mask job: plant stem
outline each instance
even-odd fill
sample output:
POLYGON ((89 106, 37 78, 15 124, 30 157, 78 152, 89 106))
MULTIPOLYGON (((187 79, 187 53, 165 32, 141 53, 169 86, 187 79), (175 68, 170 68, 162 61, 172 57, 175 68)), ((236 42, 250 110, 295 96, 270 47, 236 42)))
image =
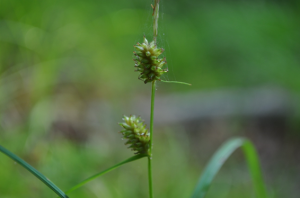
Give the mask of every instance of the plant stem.
POLYGON ((156 85, 156 81, 153 81, 152 84, 151 102, 151 107, 150 124, 150 146, 149 150, 150 150, 148 158, 148 170, 149 188, 149 197, 152 198, 153 198, 152 178, 152 158, 153 140, 153 131, 154 113, 154 107, 155 95, 156 85))
POLYGON ((161 0, 155 0, 155 3, 153 9, 153 33, 154 33, 153 38, 155 45, 157 42, 157 32, 158 26, 159 10, 159 1, 161 0))
MULTIPOLYGON (((154 104, 155 98, 156 80, 152 81, 152 86, 151 101, 151 105, 150 124, 150 145, 148 159, 148 171, 149 189, 149 198, 153 198, 152 176, 152 158, 153 140, 153 130, 154 112, 154 104)), ((157 42, 157 31, 158 27, 159 9, 159 1, 161 0, 155 0, 154 6, 153 9, 153 38, 155 45, 157 42)))
POLYGON ((156 81, 153 81, 152 84, 151 102, 151 108, 150 123, 150 157, 152 157, 151 154, 152 156, 153 142, 153 131, 154 115, 154 109, 155 93, 156 85, 156 81))
POLYGON ((152 157, 150 156, 148 156, 148 172, 149 188, 149 198, 153 198, 153 194, 152 181, 152 157))

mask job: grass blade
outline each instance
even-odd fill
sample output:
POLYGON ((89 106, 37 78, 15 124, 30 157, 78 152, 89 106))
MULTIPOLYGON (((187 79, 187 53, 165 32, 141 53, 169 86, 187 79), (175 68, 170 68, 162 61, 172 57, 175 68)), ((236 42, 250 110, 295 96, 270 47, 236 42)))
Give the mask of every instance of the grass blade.
POLYGON ((53 191, 62 198, 68 198, 68 196, 53 183, 49 180, 42 174, 26 162, 19 157, 8 150, 0 145, 0 151, 18 163, 34 175, 50 188, 53 191))
POLYGON ((235 138, 228 141, 222 145, 219 149, 213 156, 204 170, 194 191, 192 198, 204 198, 211 184, 213 179, 229 156, 238 148, 240 147, 243 149, 254 186, 256 197, 261 198, 266 198, 267 196, 264 183, 262 177, 258 157, 256 151, 253 145, 249 140, 241 138, 235 138))
POLYGON ((139 159, 147 156, 148 155, 141 154, 140 155, 136 155, 125 160, 105 170, 90 177, 81 182, 73 187, 67 191, 66 190, 66 194, 68 194, 73 191, 90 181, 94 179, 111 171, 115 169, 120 166, 125 164, 139 159))
POLYGON ((262 177, 259 160, 254 146, 249 140, 245 140, 243 145, 242 148, 246 157, 247 162, 249 171, 250 171, 251 176, 256 192, 256 196, 259 198, 266 198, 267 196, 267 194, 263 178, 262 177))

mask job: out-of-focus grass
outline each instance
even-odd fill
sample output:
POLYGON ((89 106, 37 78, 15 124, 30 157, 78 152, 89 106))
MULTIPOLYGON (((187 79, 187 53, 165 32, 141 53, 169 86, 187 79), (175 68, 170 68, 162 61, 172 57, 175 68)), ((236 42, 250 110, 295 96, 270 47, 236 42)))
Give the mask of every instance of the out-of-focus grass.
POLYGON ((209 162, 201 175, 199 180, 193 193, 193 198, 203 198, 205 197, 214 178, 217 174, 224 163, 228 158, 236 149, 240 147, 244 152, 245 157, 248 165, 248 167, 252 180, 256 197, 261 198, 268 198, 267 193, 263 177, 262 177, 260 164, 256 150, 252 142, 246 139, 242 138, 232 138, 223 144, 214 154, 211 158, 209 162))
MULTIPOLYGON (((133 46, 137 41, 141 42, 144 34, 148 37, 152 35, 151 4, 139 0, 126 1, 85 1, 73 0, 55 1, 51 0, 33 1, 1 0, 0 10, 0 144, 19 155, 47 176, 62 189, 66 190, 83 179, 129 157, 132 153, 126 150, 119 137, 117 123, 124 112, 124 106, 136 95, 146 95, 150 93, 150 87, 137 80, 138 73, 134 73, 132 57, 133 46), (110 107, 120 118, 107 113, 110 107), (52 123, 64 123, 55 128, 52 123), (97 115, 90 109, 99 109, 97 115), (60 131, 73 131, 69 134, 64 134, 60 131)), ((254 2, 217 2, 181 1, 173 2, 161 1, 161 14, 158 40, 159 46, 165 48, 169 71, 164 79, 191 82, 192 87, 159 83, 158 89, 167 92, 215 88, 228 86, 235 87, 246 87, 270 84, 299 92, 299 28, 297 7, 286 4, 254 2)), ((155 135, 154 164, 154 194, 158 197, 190 197, 201 168, 206 162, 194 162, 190 155, 187 137, 183 136, 179 140, 173 137, 173 132, 162 131, 165 135, 155 135)), ((142 160, 125 166, 108 174, 71 194, 71 197, 147 197, 146 161, 142 160)), ((31 175, 5 157, 0 154, 0 198, 29 197, 56 197, 53 193, 31 175)), ((241 174, 244 167, 228 164, 230 173, 221 171, 207 197, 251 197, 252 189, 249 178, 241 174)))

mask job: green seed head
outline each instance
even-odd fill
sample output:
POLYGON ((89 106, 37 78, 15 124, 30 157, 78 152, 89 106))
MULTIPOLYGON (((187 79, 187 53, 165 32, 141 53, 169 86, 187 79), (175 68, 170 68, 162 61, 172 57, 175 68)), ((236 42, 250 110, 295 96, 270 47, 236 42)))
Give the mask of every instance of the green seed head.
POLYGON ((131 145, 127 148, 131 148, 134 151, 136 151, 135 155, 136 154, 148 154, 150 139, 150 134, 149 134, 145 124, 144 123, 141 119, 140 117, 137 117, 133 115, 128 117, 124 115, 123 120, 125 122, 119 123, 123 128, 125 129, 120 132, 122 133, 124 138, 128 139, 128 141, 124 144, 127 145, 131 145))
POLYGON ((145 84, 149 82, 151 82, 155 80, 160 80, 160 76, 168 71, 167 69, 162 69, 162 67, 166 64, 166 60, 158 57, 162 54, 163 50, 162 48, 158 49, 153 40, 150 44, 147 39, 144 36, 144 41, 142 44, 138 43, 134 46, 136 50, 134 53, 135 57, 134 59, 135 63, 135 67, 137 67, 136 71, 141 72, 139 76, 139 79, 144 81, 145 84))

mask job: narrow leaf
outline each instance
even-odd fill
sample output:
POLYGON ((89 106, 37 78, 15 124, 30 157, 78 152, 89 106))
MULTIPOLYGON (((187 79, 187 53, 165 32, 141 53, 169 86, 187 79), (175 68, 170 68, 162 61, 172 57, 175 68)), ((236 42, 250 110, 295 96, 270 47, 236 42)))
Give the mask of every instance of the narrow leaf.
POLYGON ((42 174, 26 162, 19 157, 8 150, 0 145, 0 151, 18 163, 34 175, 50 188, 53 191, 60 197, 63 198, 68 198, 68 196, 53 183, 42 174))
POLYGON ((182 84, 192 86, 190 85, 192 84, 183 82, 175 81, 169 81, 159 80, 162 82, 169 83, 182 84))
POLYGON ((105 170, 90 177, 84 180, 67 191, 66 190, 66 194, 68 194, 78 188, 90 181, 94 179, 111 171, 119 167, 120 166, 125 164, 139 159, 147 156, 148 155, 140 154, 138 155, 136 155, 125 160, 105 170))
POLYGON ((265 188, 265 187, 261 173, 260 166, 257 154, 255 149, 253 145, 249 140, 241 138, 235 138, 228 141, 222 145, 219 149, 213 156, 204 170, 194 191, 192 198, 204 198, 215 176, 228 158, 236 149, 240 147, 243 149, 254 186, 256 197, 261 198, 266 198, 267 194, 265 188))

